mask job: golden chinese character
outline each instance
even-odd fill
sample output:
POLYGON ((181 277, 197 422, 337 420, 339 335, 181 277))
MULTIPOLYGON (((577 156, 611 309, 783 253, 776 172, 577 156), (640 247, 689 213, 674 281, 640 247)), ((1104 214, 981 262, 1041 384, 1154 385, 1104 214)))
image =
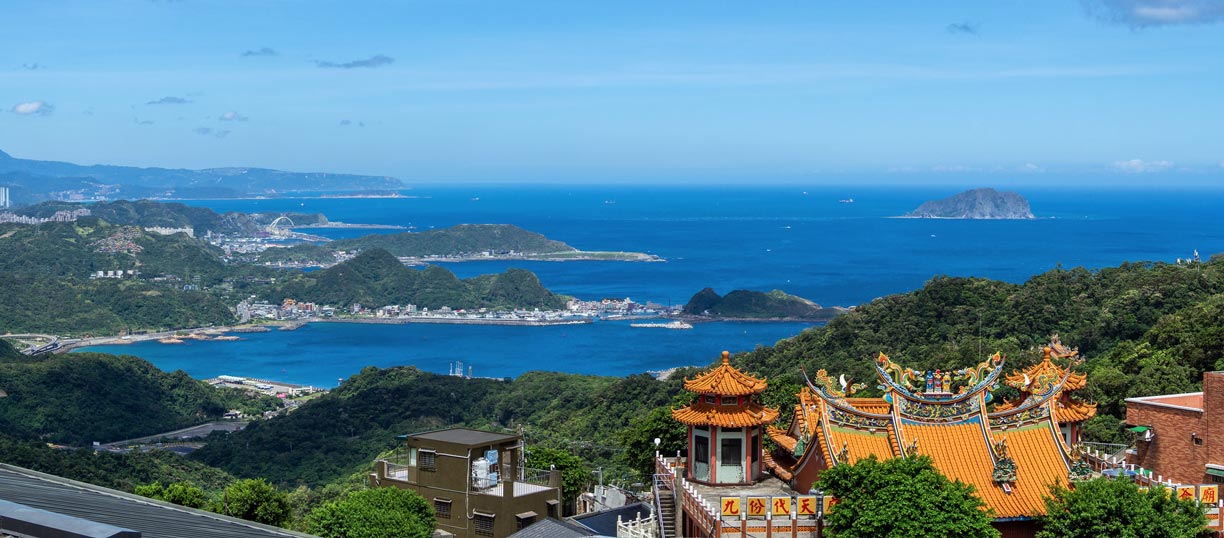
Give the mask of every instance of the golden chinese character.
POLYGON ((817 511, 816 500, 814 497, 800 497, 798 500, 797 514, 802 515, 816 515, 817 511))
POLYGON ((739 516, 741 512, 740 509, 740 498, 722 498, 722 516, 739 516))
POLYGON ((772 512, 775 516, 784 515, 789 515, 791 503, 789 497, 774 497, 772 501, 772 512))

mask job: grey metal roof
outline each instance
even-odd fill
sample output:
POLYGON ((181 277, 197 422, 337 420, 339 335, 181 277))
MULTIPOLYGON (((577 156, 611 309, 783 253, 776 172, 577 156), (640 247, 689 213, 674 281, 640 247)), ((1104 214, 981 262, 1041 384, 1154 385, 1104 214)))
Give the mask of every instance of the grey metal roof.
POLYGON ((192 509, 0 463, 0 499, 27 506, 141 532, 144 538, 308 538, 312 536, 200 510, 192 509))
POLYGON ((599 536, 595 532, 580 525, 570 522, 549 518, 537 522, 509 536, 508 538, 585 538, 599 536))
POLYGON ((448 429, 410 434, 403 437, 437 441, 475 447, 517 441, 518 435, 498 433, 466 428, 450 428, 448 429))
POLYGON ((616 536, 618 516, 625 521, 632 521, 638 518, 650 518, 651 510, 649 506, 643 503, 634 503, 625 506, 573 516, 572 518, 575 522, 588 528, 601 535, 616 536))

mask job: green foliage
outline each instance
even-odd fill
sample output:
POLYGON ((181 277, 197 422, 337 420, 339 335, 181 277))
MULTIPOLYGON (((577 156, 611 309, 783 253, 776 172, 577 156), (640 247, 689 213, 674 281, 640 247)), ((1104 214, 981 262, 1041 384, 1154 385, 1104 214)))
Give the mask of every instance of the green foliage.
POLYGON ((850 465, 839 465, 823 472, 816 486, 840 500, 826 517, 832 538, 922 538, 933 536, 999 537, 999 532, 991 526, 991 518, 982 500, 974 494, 973 487, 959 482, 950 481, 935 468, 930 458, 925 456, 894 458, 881 462, 872 456, 850 465))
POLYGON ((291 514, 291 510, 286 493, 277 489, 263 479, 248 479, 237 481, 225 488, 222 499, 213 506, 213 511, 251 521, 277 526, 282 526, 287 522, 291 514))
POLYGON ((562 487, 562 497, 567 506, 572 505, 579 495, 591 484, 593 476, 590 470, 586 468, 582 459, 574 455, 561 450, 544 447, 534 447, 528 452, 526 463, 528 467, 543 470, 555 469, 561 471, 562 487))
MULTIPOLYGON (((412 367, 381 369, 368 367, 328 394, 307 403, 288 415, 250 424, 245 430, 212 438, 207 446, 189 457, 246 477, 263 476, 281 485, 320 485, 370 466, 375 455, 396 446, 396 435, 453 425, 493 428, 524 425, 530 447, 578 450, 585 461, 610 464, 621 451, 616 442, 617 433, 635 423, 647 409, 667 404, 679 390, 679 381, 660 382, 645 374, 616 378, 529 371, 515 380, 464 379, 424 372, 412 367)), ((618 471, 609 470, 608 478, 618 471)))
POLYGON ((436 527, 433 508, 424 498, 410 490, 389 487, 356 491, 348 494, 341 500, 330 502, 312 511, 307 519, 309 532, 324 538, 429 538, 436 527))
POLYGON ((687 427, 672 417, 671 407, 666 406, 653 409, 620 433, 619 440, 624 449, 619 456, 621 463, 634 470, 642 477, 649 477, 655 472, 654 457, 656 451, 665 456, 673 456, 679 451, 685 451, 687 447, 687 427), (660 443, 656 447, 654 439, 659 439, 660 443))
POLYGON ((0 461, 16 466, 101 486, 126 491, 133 491, 138 485, 156 482, 167 483, 187 482, 210 491, 217 491, 235 478, 220 470, 184 458, 177 454, 166 451, 133 452, 120 454, 108 452, 95 452, 88 450, 65 450, 48 447, 45 442, 20 440, 0 435, 0 461))
POLYGON ((1046 498, 1047 513, 1042 519, 1043 529, 1036 534, 1037 538, 1185 538, 1204 535, 1206 519, 1202 508, 1195 501, 1178 501, 1171 491, 1160 486, 1143 492, 1131 481, 1123 479, 1098 478, 1076 484, 1073 490, 1057 487, 1051 488, 1051 495, 1046 498))
POLYGON ((8 396, 0 399, 0 430, 11 436, 87 446, 92 441, 110 442, 169 431, 219 418, 229 409, 236 407, 267 408, 275 404, 275 399, 267 397, 251 398, 240 392, 219 390, 180 371, 165 374, 141 358, 93 353, 75 353, 66 355, 48 355, 26 362, 0 363, 0 379, 8 396))
POLYGON ((455 309, 498 308, 531 308, 558 309, 564 306, 566 299, 545 289, 534 274, 526 270, 511 269, 499 275, 486 275, 462 281, 448 270, 439 266, 430 266, 421 271, 406 267, 385 250, 373 249, 364 252, 352 259, 324 270, 311 273, 299 273, 283 281, 267 292, 268 299, 278 303, 286 298, 319 303, 345 306, 357 303, 369 306, 393 304, 414 304, 424 308, 436 309, 445 306, 455 309))
POLYGON ((156 481, 151 484, 142 486, 137 486, 134 491, 135 494, 192 508, 206 508, 209 504, 209 498, 204 490, 190 483, 180 482, 173 483, 168 486, 163 486, 160 481, 156 481))

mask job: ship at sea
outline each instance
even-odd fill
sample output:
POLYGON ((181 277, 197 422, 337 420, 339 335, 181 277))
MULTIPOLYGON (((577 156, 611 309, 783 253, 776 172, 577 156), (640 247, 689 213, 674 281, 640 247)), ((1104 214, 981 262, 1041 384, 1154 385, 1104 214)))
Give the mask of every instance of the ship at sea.
POLYGON ((637 328, 654 328, 677 329, 681 330, 694 328, 693 326, 686 322, 677 320, 665 323, 634 323, 630 324, 630 327, 637 328))

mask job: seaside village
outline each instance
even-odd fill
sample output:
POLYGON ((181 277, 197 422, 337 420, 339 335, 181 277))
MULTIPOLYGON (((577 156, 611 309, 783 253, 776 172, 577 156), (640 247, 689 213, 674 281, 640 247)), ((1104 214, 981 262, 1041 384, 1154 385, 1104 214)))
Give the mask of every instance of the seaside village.
MULTIPOLYGON (((412 489, 433 507, 438 538, 573 538, 595 536, 626 538, 823 538, 829 517, 848 507, 818 488, 821 473, 873 457, 881 461, 914 456, 927 456, 942 475, 973 487, 1003 538, 1034 537, 1052 485, 1071 489, 1085 480, 1108 475, 1199 504, 1207 514, 1203 536, 1222 536, 1220 486, 1224 479, 1224 372, 1205 373, 1202 392, 1127 399, 1126 426, 1135 434, 1132 445, 1104 451, 1081 442, 1081 425, 1096 414, 1096 404, 1083 399, 1086 376, 1075 370, 1083 359, 1055 336, 1041 349, 1038 363, 1015 369, 997 352, 972 368, 928 371, 909 369, 881 353, 872 359, 880 396, 858 396, 867 386, 822 370, 802 374, 804 382, 789 410, 762 404, 768 380, 732 366, 726 351, 719 364, 683 381, 693 400, 670 415, 686 431, 684 448, 671 453, 653 452, 654 474, 648 482, 628 489, 599 484, 570 501, 563 497, 561 470, 525 468, 525 439, 517 434, 456 427, 401 434, 396 451, 375 461, 365 481, 370 487, 412 489), (996 401, 994 391, 1005 386, 1014 397, 996 401)), ((131 495, 5 466, 0 469, 0 486, 22 492, 23 504, 53 508, 67 502, 91 512, 121 513, 139 526, 150 520, 192 531, 184 536, 305 536, 164 503, 151 504, 131 495)), ((137 536, 141 533, 78 533, 73 523, 52 513, 13 536, 137 536)))

